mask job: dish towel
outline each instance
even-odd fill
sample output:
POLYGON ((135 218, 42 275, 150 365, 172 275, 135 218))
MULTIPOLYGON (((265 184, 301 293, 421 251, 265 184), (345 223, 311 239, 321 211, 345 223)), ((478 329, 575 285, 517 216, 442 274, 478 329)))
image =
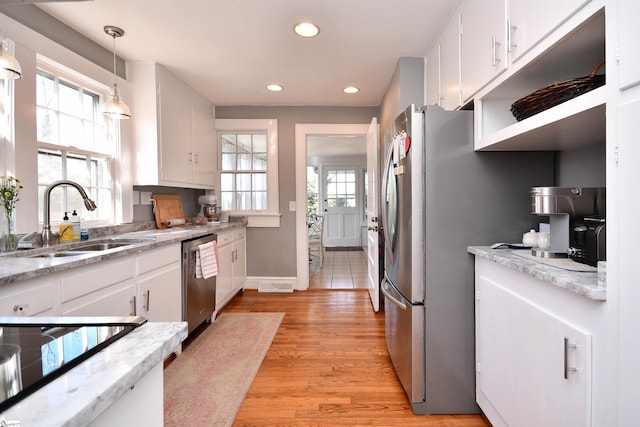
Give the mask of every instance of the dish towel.
POLYGON ((217 241, 211 241, 197 246, 195 260, 195 277, 207 279, 217 275, 219 271, 218 252, 217 241))

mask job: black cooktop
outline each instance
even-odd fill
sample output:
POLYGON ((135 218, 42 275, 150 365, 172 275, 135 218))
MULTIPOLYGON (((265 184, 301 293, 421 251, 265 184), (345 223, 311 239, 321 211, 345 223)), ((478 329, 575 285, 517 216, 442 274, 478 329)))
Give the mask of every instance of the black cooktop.
POLYGON ((114 318, 108 317, 93 318, 0 318, 0 412, 6 409, 74 367, 147 321, 143 317, 114 318))

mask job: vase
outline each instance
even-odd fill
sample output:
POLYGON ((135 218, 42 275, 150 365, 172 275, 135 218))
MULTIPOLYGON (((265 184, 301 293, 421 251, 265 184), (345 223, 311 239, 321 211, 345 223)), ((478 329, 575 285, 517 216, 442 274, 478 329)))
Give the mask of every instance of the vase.
POLYGON ((15 211, 5 211, 2 220, 2 233, 0 237, 0 252, 10 252, 16 250, 18 241, 17 237, 15 233, 15 211))

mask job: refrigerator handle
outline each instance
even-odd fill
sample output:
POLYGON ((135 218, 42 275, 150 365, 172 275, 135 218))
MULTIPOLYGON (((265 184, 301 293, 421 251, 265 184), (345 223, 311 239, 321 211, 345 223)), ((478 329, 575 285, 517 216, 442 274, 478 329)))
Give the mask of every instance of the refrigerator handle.
POLYGON ((392 302, 400 308, 404 310, 407 310, 407 305, 395 296, 391 294, 391 292, 396 293, 392 287, 392 286, 388 281, 386 277, 384 277, 382 283, 381 289, 384 295, 392 302))

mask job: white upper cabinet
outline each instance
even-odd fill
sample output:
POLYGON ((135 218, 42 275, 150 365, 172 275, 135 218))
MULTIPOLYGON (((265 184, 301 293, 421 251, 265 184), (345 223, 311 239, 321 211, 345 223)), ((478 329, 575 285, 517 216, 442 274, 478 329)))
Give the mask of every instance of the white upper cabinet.
POLYGON ((463 0, 461 4, 461 36, 462 56, 461 71, 462 97, 463 105, 480 89, 491 81, 506 69, 509 62, 507 58, 507 27, 506 4, 505 0, 463 0))
POLYGON ((619 88, 626 89, 640 84, 640 55, 637 54, 640 52, 640 37, 634 35, 640 19, 640 3, 636 0, 626 0, 620 2, 620 6, 618 10, 619 60, 619 88))
POLYGON ((426 65, 426 105, 441 105, 441 99, 440 68, 440 44, 435 44, 427 56, 426 65))
POLYGON ((460 14, 458 8, 445 27, 443 32, 439 41, 440 49, 440 82, 441 86, 440 91, 442 97, 440 105, 446 110, 454 110, 461 105, 461 93, 460 70, 461 59, 460 40, 460 14))
POLYGON ((528 0, 510 0, 508 5, 509 11, 509 20, 510 44, 509 48, 511 61, 515 63, 530 49, 556 28, 562 24, 591 0, 538 0, 534 1, 528 0))
MULTIPOLYGON (((606 88, 601 87, 546 109, 518 122, 510 110, 515 101, 551 84, 587 76, 605 56, 605 21, 601 3, 593 0, 586 7, 582 8, 567 21, 530 49, 520 62, 511 62, 504 73, 474 95, 474 129, 476 150, 568 150, 604 142, 606 137, 606 118, 605 114, 606 88)), ((604 67, 597 72, 604 73, 604 67)))
POLYGON ((213 105, 180 80, 156 63, 146 62, 134 62, 129 64, 129 74, 133 96, 134 141, 136 149, 136 159, 134 173, 134 185, 162 185, 191 188, 213 188, 215 180, 215 141, 213 105))

